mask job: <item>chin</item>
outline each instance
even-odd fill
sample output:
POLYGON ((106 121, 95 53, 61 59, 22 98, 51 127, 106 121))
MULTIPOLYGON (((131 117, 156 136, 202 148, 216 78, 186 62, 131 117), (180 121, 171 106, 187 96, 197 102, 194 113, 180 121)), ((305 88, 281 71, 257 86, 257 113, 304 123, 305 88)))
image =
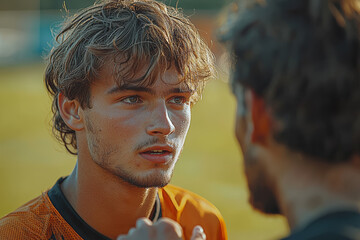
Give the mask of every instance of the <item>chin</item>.
POLYGON ((273 179, 269 175, 266 166, 265 167, 261 158, 257 152, 254 147, 250 147, 244 156, 245 176, 246 176, 249 193, 249 203, 254 209, 267 214, 280 214, 280 210, 278 202, 275 194, 276 188, 273 183, 273 179))
POLYGON ((249 198, 249 202, 255 209, 267 214, 280 214, 280 210, 278 202, 275 195, 273 191, 274 190, 270 183, 270 180, 264 172, 258 172, 250 174, 248 171, 246 174, 248 185, 249 193, 250 197, 249 198))
POLYGON ((116 173, 117 177, 126 182, 134 186, 141 188, 150 188, 155 187, 160 188, 166 186, 170 181, 173 173, 172 171, 158 170, 152 170, 149 172, 144 174, 138 175, 137 176, 133 174, 127 174, 121 173, 123 174, 116 173))
POLYGON ((254 209, 266 214, 281 214, 281 212, 278 205, 276 201, 273 197, 269 196, 262 196, 262 198, 260 199, 255 198, 252 194, 249 199, 249 202, 250 204, 254 209))
POLYGON ((170 180, 165 178, 155 178, 149 177, 151 178, 141 179, 126 179, 129 180, 125 182, 127 182, 134 186, 141 188, 151 188, 155 187, 160 188, 165 186, 169 184, 170 180))

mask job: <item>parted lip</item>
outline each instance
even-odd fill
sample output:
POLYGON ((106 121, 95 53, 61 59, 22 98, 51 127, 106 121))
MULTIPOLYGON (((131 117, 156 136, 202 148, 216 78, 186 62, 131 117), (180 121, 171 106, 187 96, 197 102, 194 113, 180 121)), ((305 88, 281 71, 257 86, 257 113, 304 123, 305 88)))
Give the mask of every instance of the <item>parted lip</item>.
POLYGON ((140 150, 140 153, 144 153, 153 151, 158 150, 166 151, 170 153, 172 153, 174 150, 174 148, 169 145, 153 145, 155 146, 151 146, 140 150))

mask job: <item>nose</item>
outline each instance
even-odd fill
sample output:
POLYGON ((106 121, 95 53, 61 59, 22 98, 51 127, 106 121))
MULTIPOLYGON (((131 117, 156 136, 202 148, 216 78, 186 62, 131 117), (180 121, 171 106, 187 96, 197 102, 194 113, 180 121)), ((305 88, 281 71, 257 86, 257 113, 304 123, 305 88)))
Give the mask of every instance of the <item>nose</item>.
POLYGON ((175 126, 173 124, 169 115, 169 110, 168 110, 165 102, 164 102, 157 104, 157 105, 153 110, 149 120, 150 123, 147 128, 147 132, 149 135, 158 136, 162 135, 165 136, 172 134, 175 130, 175 126))

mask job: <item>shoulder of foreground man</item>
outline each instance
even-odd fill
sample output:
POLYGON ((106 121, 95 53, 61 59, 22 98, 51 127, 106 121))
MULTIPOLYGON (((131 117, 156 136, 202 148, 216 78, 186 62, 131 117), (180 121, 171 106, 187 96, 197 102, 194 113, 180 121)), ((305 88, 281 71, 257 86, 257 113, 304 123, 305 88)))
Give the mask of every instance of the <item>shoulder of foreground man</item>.
POLYGON ((174 220, 182 226, 185 239, 190 239, 194 227, 198 225, 202 226, 207 237, 207 240, 220 240, 227 239, 226 226, 223 217, 217 208, 207 200, 200 196, 190 191, 170 184, 163 188, 159 189, 159 195, 161 203, 162 217, 166 217, 174 220))

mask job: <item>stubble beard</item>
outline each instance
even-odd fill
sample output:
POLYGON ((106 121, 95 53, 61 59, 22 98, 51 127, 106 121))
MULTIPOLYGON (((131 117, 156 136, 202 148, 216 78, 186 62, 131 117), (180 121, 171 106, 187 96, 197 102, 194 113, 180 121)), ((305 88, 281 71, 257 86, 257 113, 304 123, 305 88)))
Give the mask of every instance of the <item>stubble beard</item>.
POLYGON ((127 170, 120 167, 116 167, 112 166, 112 156, 114 156, 118 150, 117 148, 106 144, 102 144, 98 134, 102 134, 94 128, 89 117, 86 122, 87 128, 89 132, 88 139, 88 145, 91 157, 94 162, 101 168, 106 171, 119 180, 140 188, 147 188, 156 187, 160 188, 166 186, 170 181, 172 177, 176 160, 176 158, 172 166, 165 170, 163 169, 157 168, 157 164, 154 164, 154 169, 147 173, 142 176, 138 176, 130 171, 127 170))
POLYGON ((249 203, 256 209, 264 213, 269 214, 279 214, 281 213, 278 202, 276 198, 274 186, 272 182, 264 165, 261 164, 257 156, 254 151, 254 147, 249 147, 247 153, 244 157, 245 171, 250 196, 249 197, 249 203))
POLYGON ((148 172, 143 174, 141 173, 136 174, 136 169, 132 172, 121 167, 114 167, 111 163, 111 155, 107 153, 111 152, 115 153, 115 151, 107 151, 102 147, 103 151, 99 149, 95 149, 91 151, 96 153, 91 155, 93 159, 96 164, 120 180, 127 183, 140 188, 163 187, 167 185, 170 181, 173 174, 173 166, 169 169, 163 170, 165 169, 158 169, 156 163, 153 169, 148 172))
POLYGON ((118 168, 111 172, 117 177, 123 181, 140 188, 150 188, 155 187, 160 188, 166 186, 170 181, 173 174, 173 169, 169 170, 161 170, 157 169, 155 173, 151 173, 144 176, 135 176, 132 174, 127 172, 120 168, 118 168))
MULTIPOLYGON (((170 167, 169 169, 162 169, 158 168, 157 164, 154 164, 154 169, 150 170, 145 173, 136 172, 139 170, 134 169, 133 172, 129 169, 125 169, 121 167, 112 165, 111 157, 116 155, 116 149, 106 149, 109 147, 96 147, 92 151, 92 157, 95 163, 103 169, 120 180, 127 183, 140 188, 163 187, 167 185, 170 181, 172 177, 173 173, 174 167, 170 167)), ((115 159, 114 162, 118 162, 115 159)), ((98 144, 94 146, 99 146, 98 144)))

